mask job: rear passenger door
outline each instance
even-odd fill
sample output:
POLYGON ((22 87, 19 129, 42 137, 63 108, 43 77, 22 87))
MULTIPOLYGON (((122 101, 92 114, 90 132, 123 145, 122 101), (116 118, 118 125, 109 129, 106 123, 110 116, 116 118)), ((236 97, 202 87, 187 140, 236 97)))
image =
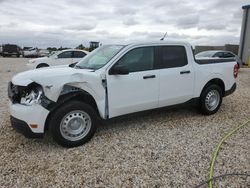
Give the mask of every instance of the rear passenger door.
POLYGON ((159 57, 158 61, 159 75, 159 107, 167 106, 177 104, 183 103, 193 98, 194 78, 194 73, 193 68, 191 63, 188 63, 188 60, 185 46, 174 46, 168 45, 170 46, 162 46, 158 48, 159 57))
POLYGON ((87 54, 81 51, 73 51, 73 63, 75 63, 79 62, 82 58, 86 56, 87 54))

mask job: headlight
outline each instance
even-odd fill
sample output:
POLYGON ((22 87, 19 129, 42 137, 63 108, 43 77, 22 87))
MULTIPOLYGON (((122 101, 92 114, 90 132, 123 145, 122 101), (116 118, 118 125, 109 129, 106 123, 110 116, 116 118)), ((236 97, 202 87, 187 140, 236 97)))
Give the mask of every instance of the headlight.
POLYGON ((27 105, 29 106, 35 104, 40 104, 41 102, 41 97, 43 92, 41 87, 38 87, 34 88, 30 89, 32 90, 27 91, 27 93, 23 96, 21 98, 20 104, 27 105))

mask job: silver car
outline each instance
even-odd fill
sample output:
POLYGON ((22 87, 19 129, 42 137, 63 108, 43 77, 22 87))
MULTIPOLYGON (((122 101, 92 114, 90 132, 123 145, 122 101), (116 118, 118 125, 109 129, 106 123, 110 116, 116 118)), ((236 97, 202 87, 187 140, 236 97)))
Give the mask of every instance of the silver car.
POLYGON ((229 58, 236 60, 238 65, 238 66, 242 65, 242 62, 240 58, 235 54, 229 51, 217 50, 210 50, 208 51, 204 51, 199 53, 195 55, 195 58, 199 60, 200 59, 211 59, 215 58, 216 60, 216 58, 223 59, 231 59, 229 58))

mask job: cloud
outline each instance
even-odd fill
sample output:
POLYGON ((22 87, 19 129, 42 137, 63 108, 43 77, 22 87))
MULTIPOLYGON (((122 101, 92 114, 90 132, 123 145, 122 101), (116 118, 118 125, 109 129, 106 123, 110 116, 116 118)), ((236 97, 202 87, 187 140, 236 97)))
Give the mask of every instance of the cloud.
POLYGON ((176 25, 178 28, 182 28, 187 29, 197 27, 198 24, 200 19, 199 15, 187 15, 180 17, 177 21, 176 25))
POLYGON ((225 30, 227 28, 226 24, 222 23, 207 23, 209 24, 204 23, 202 25, 201 23, 198 27, 198 29, 202 30, 200 29, 211 30, 225 30))
POLYGON ((249 0, 229 0, 225 2, 224 0, 212 0, 208 1, 190 0, 122 0, 118 1, 114 0, 95 0, 95 4, 87 0, 45 0, 41 1, 35 0, 25 0, 21 1, 7 0, 0 0, 0 43, 16 43, 20 45, 37 46, 45 47, 50 46, 65 46, 74 47, 82 43, 88 46, 88 41, 93 40, 101 41, 103 44, 108 43, 128 43, 132 41, 145 40, 159 40, 167 30, 168 34, 167 39, 186 40, 193 44, 222 45, 225 43, 239 43, 242 14, 242 5, 249 3, 249 0))
POLYGON ((85 21, 87 22, 83 23, 71 25, 65 26, 61 28, 63 29, 70 30, 81 31, 88 30, 92 30, 96 27, 96 23, 92 22, 89 22, 85 21))
POLYGON ((113 12, 116 14, 125 15, 132 15, 136 14, 136 12, 137 10, 133 8, 129 7, 121 7, 117 9, 113 12))
POLYGON ((127 26, 131 26, 139 24, 139 22, 137 21, 132 17, 128 18, 127 19, 123 21, 123 24, 127 26))

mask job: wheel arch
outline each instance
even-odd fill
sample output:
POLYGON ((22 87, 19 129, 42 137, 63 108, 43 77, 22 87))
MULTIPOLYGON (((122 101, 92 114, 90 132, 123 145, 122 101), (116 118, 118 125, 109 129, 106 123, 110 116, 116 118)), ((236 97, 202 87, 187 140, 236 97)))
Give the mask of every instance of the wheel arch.
POLYGON ((77 100, 75 101, 83 102, 91 106, 96 112, 97 116, 101 118, 101 116, 98 108, 97 103, 93 96, 88 92, 79 88, 67 85, 65 85, 61 93, 58 98, 57 102, 55 102, 53 107, 51 109, 46 119, 44 131, 47 131, 49 127, 49 122, 51 117, 55 111, 66 103, 72 100, 77 100))
POLYGON ((210 80, 209 80, 205 85, 202 90, 200 94, 201 95, 204 90, 210 85, 214 84, 219 86, 221 88, 222 92, 222 96, 226 95, 225 94, 225 84, 222 79, 218 78, 214 78, 210 80))
POLYGON ((49 67, 49 64, 45 63, 39 63, 36 67, 36 69, 39 68, 45 67, 49 67))

